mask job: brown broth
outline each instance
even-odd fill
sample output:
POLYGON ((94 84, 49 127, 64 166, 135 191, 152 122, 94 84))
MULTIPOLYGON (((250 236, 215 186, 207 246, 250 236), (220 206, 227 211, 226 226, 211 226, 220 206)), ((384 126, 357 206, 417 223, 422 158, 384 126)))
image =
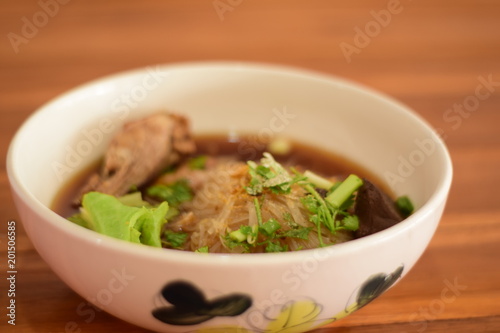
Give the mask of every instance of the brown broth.
MULTIPOLYGON (((361 177, 369 179, 387 193, 392 194, 380 179, 364 168, 344 158, 322 149, 291 140, 291 145, 292 149, 288 154, 284 155, 273 154, 277 161, 285 165, 296 166, 300 166, 304 170, 310 170, 320 175, 327 176, 346 176, 353 173, 361 177)), ((237 140, 230 140, 226 135, 208 135, 195 137, 197 149, 196 155, 225 156, 234 156, 239 160, 245 161, 250 160, 259 160, 264 152, 267 150, 267 145, 251 136, 245 136, 241 137, 237 140)), ((51 209, 63 217, 67 217, 77 212, 78 209, 72 204, 78 194, 80 189, 91 174, 98 170, 101 162, 95 162, 83 170, 67 183, 62 188, 55 197, 51 209)))

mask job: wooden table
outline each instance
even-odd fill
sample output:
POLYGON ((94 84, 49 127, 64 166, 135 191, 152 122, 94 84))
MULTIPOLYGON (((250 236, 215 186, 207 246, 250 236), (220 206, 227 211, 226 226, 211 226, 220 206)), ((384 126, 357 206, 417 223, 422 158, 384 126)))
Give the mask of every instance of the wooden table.
POLYGON ((500 2, 483 0, 404 0, 398 1, 264 0, 187 0, 141 1, 119 0, 96 1, 66 0, 3 0, 0 6, 0 31, 2 35, 0 53, 0 186, 1 263, 0 332, 63 332, 68 321, 76 322, 81 332, 140 332, 144 331, 99 311, 94 318, 82 316, 78 309, 85 301, 63 284, 40 258, 18 223, 16 300, 17 308, 16 327, 7 324, 6 242, 7 222, 12 220, 20 222, 10 196, 5 169, 5 153, 15 130, 39 106, 69 89, 94 78, 124 70, 159 63, 206 60, 240 60, 290 65, 345 77, 377 89, 406 103, 443 133, 454 163, 454 180, 444 217, 429 247, 413 269, 399 284, 367 307, 348 317, 316 332, 500 332, 500 125, 500 2))

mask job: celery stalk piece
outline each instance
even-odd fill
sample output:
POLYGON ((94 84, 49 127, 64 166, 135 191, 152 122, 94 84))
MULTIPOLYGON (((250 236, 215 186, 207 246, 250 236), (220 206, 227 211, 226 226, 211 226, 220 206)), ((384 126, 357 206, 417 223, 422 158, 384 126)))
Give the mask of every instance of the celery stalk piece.
POLYGON ((357 189, 363 185, 363 180, 357 176, 353 174, 351 174, 330 194, 324 199, 329 202, 333 207, 339 208, 357 189))
POLYGON ((322 188, 323 189, 328 190, 334 185, 332 182, 325 178, 318 175, 311 171, 308 170, 304 172, 304 176, 308 178, 306 179, 309 181, 318 188, 322 188))

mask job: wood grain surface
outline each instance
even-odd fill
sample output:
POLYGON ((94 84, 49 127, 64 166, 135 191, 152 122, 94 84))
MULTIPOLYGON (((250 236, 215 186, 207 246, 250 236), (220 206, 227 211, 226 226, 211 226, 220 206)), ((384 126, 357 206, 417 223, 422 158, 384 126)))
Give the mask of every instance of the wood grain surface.
POLYGON ((412 108, 443 134, 454 162, 454 181, 443 219, 429 247, 413 269, 400 283, 368 306, 346 318, 314 332, 360 333, 377 332, 500 332, 500 93, 500 2, 492 0, 392 0, 388 1, 276 0, 145 0, 141 1, 121 0, 92 1, 74 0, 2 0, 0 7, 0 260, 0 332, 65 332, 68 322, 76 322, 76 332, 143 332, 143 330, 98 311, 91 319, 76 310, 86 302, 61 282, 38 255, 24 232, 11 198, 5 167, 5 158, 9 142, 19 126, 39 106, 60 94, 87 81, 120 71, 160 63, 212 60, 252 61, 294 66, 348 78, 395 97, 412 108), (7 223, 11 220, 17 221, 16 326, 7 324, 7 223))

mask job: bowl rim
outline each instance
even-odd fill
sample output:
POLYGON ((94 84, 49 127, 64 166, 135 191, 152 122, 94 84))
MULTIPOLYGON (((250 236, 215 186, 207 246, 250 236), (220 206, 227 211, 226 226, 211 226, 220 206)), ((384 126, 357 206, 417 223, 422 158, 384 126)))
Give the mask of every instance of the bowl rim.
POLYGON ((101 77, 77 86, 53 98, 35 110, 17 130, 8 148, 6 168, 11 190, 46 223, 81 241, 94 244, 107 249, 134 256, 148 257, 155 260, 191 263, 202 266, 225 265, 246 266, 250 264, 271 265, 278 263, 286 263, 301 262, 312 255, 322 258, 333 256, 342 256, 346 253, 361 251, 400 234, 428 215, 447 198, 451 185, 453 170, 450 155, 444 141, 422 117, 405 105, 391 97, 364 85, 344 78, 307 69, 266 63, 226 61, 200 61, 198 62, 187 62, 160 64, 128 70, 101 77), (387 229, 365 237, 328 247, 281 253, 224 254, 216 253, 203 254, 194 252, 155 248, 120 240, 83 228, 68 221, 43 204, 24 186, 15 166, 15 156, 18 152, 19 143, 24 135, 29 123, 36 122, 38 117, 60 101, 69 99, 95 86, 127 78, 142 73, 153 66, 157 66, 166 71, 179 70, 204 70, 208 69, 259 72, 276 75, 292 76, 299 79, 308 79, 341 86, 365 94, 393 105, 397 110, 411 116, 415 122, 427 130, 437 145, 436 148, 444 157, 443 175, 429 199, 410 216, 398 224, 387 229))

